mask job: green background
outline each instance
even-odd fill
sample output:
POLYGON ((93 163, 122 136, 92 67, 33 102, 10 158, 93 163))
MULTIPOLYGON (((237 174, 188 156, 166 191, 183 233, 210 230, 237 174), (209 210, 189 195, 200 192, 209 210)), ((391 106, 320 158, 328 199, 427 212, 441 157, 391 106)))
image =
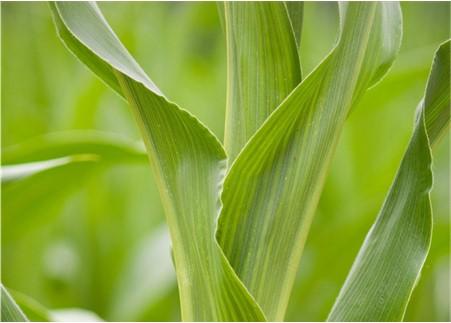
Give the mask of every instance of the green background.
MULTIPOLYGON (((2 248, 1 267, 2 281, 7 287, 28 295, 50 309, 78 307, 90 310, 106 320, 179 320, 178 295, 170 257, 170 246, 161 205, 150 169, 145 163, 119 165, 82 176, 58 174, 50 183, 58 189, 32 203, 25 196, 19 197, 24 206, 19 213, 2 207, 2 248)), ((450 2, 403 2, 402 6, 404 25, 403 45, 395 64, 383 81, 369 90, 348 119, 331 167, 300 266, 286 318, 292 321, 312 321, 325 320, 358 250, 381 205, 399 164, 412 130, 415 108, 423 94, 434 51, 441 42, 449 38, 450 2)), ((1 3, 1 56, 1 148, 17 144, 43 134, 72 130, 93 129, 114 133, 133 140, 139 140, 139 133, 126 103, 83 67, 64 47, 57 37, 47 3, 1 3)), ((214 2, 135 3, 100 3, 104 13, 121 40, 168 98, 194 114, 219 137, 223 138, 226 85, 226 60, 225 41, 214 2)), ((434 214, 434 230, 432 248, 407 312, 406 320, 450 321, 449 145, 448 136, 434 151, 434 189, 432 195, 434 214)), ((304 75, 308 74, 322 59, 333 45, 338 31, 338 21, 336 3, 306 3, 301 55, 304 75)), ((41 192, 43 187, 29 187, 32 192, 41 192)))

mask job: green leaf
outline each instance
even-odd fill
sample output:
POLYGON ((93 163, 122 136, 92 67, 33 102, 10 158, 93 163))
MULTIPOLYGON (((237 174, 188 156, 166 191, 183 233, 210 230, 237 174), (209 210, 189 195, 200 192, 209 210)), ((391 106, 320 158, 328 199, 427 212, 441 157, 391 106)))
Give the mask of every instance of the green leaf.
POLYGON ((1 293, 1 322, 19 322, 28 321, 27 317, 15 302, 4 286, 0 283, 1 293))
POLYGON ((329 317, 328 321, 401 321, 404 316, 410 297, 419 277, 430 247, 432 232, 432 212, 430 198, 433 180, 431 168, 432 164, 431 146, 437 143, 441 136, 449 128, 450 114, 450 47, 451 41, 447 41, 437 50, 427 86, 425 96, 418 107, 413 134, 394 181, 375 222, 369 232, 334 305, 329 317))
POLYGON ((52 322, 50 311, 41 304, 34 299, 29 296, 19 292, 15 291, 11 291, 11 293, 18 305, 22 310, 25 314, 28 319, 33 322, 52 322))
POLYGON ((3 244, 11 243, 14 239, 19 239, 28 229, 32 228, 38 219, 36 210, 41 210, 49 206, 49 209, 45 211, 45 216, 56 215, 52 210, 58 209, 67 196, 75 190, 77 190, 82 182, 102 169, 102 165, 95 159, 90 156, 81 158, 68 156, 61 158, 40 162, 7 166, 2 166, 2 194, 1 198, 2 206, 2 225, 10 229, 2 231, 3 237, 2 236, 3 244))
POLYGON ((151 161, 151 165, 156 177, 170 230, 180 294, 181 307, 183 320, 194 321, 255 321, 264 320, 264 316, 258 306, 237 277, 222 252, 215 238, 216 219, 220 211, 219 195, 226 166, 226 157, 222 146, 209 130, 191 115, 166 99, 146 75, 119 41, 94 3, 80 2, 57 2, 50 4, 60 36, 70 50, 84 63, 129 101, 133 113, 140 127, 151 161))
MULTIPOLYGON (((228 79, 225 137, 225 147, 231 162, 235 158, 249 139, 263 123, 271 113, 301 81, 301 70, 295 37, 284 2, 224 2, 225 27, 227 43, 228 79)), ((298 11, 290 10, 294 16, 292 22, 296 24, 295 28, 300 30, 301 22, 298 11)))
POLYGON ((133 142, 115 134, 101 132, 88 130, 77 131, 57 132, 33 138, 15 145, 2 148, 2 165, 27 163, 47 160, 76 155, 95 155, 100 160, 105 163, 132 162, 140 163, 149 161, 144 146, 141 142, 133 142))
POLYGON ((11 182, 13 182, 33 176, 56 168, 60 168, 69 165, 73 163, 87 161, 96 161, 96 157, 92 155, 83 155, 81 156, 73 156, 64 157, 48 160, 38 162, 34 162, 21 164, 7 165, 1 167, 1 180, 3 188, 9 187, 11 182))
POLYGON ((301 43, 302 24, 303 18, 304 6, 304 2, 300 1, 285 1, 285 3, 289 16, 294 35, 295 35, 296 42, 298 49, 300 49, 301 43))
MULTIPOLYGON (((60 204, 70 193, 79 188, 84 181, 99 171, 103 171, 114 165, 126 163, 146 163, 148 158, 144 148, 138 143, 128 141, 116 135, 87 131, 56 133, 30 139, 26 142, 3 148, 2 153, 1 181, 2 185, 2 221, 9 229, 4 232, 5 241, 9 241, 13 237, 20 238, 20 231, 33 227, 36 216, 36 209, 41 209, 47 206, 58 208, 60 204)), ((53 212, 45 212, 47 216, 53 212)))
POLYGON ((342 25, 340 38, 335 48, 322 62, 279 106, 250 140, 236 159, 226 178, 222 195, 223 207, 218 226, 218 240, 235 271, 262 308, 268 320, 279 321, 283 319, 287 304, 312 218, 323 186, 325 176, 340 133, 351 107, 359 100, 367 88, 380 79, 393 61, 400 44, 401 30, 401 15, 399 4, 384 2, 370 3, 352 2, 348 4, 341 3, 342 25))

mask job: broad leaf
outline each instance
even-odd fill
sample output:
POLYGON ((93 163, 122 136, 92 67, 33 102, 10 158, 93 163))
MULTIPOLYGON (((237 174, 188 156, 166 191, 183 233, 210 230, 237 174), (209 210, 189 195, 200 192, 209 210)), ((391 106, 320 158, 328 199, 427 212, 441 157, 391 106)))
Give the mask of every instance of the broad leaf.
POLYGON ((189 321, 253 321, 265 319, 260 309, 235 274, 215 239, 216 219, 220 211, 219 195, 226 166, 226 157, 222 146, 209 130, 190 114, 173 103, 167 100, 146 75, 119 41, 95 4, 84 2, 58 2, 50 4, 60 36, 70 50, 102 79, 127 99, 139 125, 151 160, 151 164, 156 177, 170 230, 180 294, 182 318, 189 321))
POLYGON ((375 222, 368 234, 329 316, 329 321, 401 321, 403 317, 412 292, 418 280, 430 246, 432 231, 432 214, 430 196, 433 180, 431 168, 432 164, 431 146, 435 145, 448 128, 450 119, 450 41, 446 41, 437 51, 427 85, 425 96, 418 107, 413 134, 394 181, 375 222))
POLYGON ((378 2, 363 3, 354 2, 347 4, 341 3, 341 34, 337 45, 315 70, 294 90, 270 116, 239 154, 226 177, 222 199, 224 205, 219 221, 218 240, 235 271, 262 308, 269 320, 279 321, 283 318, 303 248, 330 161, 348 113, 368 88, 382 77, 393 61, 400 44, 401 30, 401 13, 398 3, 378 2))
POLYGON ((16 303, 3 285, 4 284, 0 284, 1 294, 1 318, 0 316, 2 322, 23 322, 28 320, 23 312, 16 303))
MULTIPOLYGON (((228 81, 225 138, 225 147, 231 161, 235 158, 248 140, 264 122, 270 114, 301 81, 301 72, 296 42, 286 7, 284 2, 224 2, 224 16, 227 45, 228 67, 228 81)), ((293 10, 293 18, 300 33, 301 20, 296 5, 293 10)))

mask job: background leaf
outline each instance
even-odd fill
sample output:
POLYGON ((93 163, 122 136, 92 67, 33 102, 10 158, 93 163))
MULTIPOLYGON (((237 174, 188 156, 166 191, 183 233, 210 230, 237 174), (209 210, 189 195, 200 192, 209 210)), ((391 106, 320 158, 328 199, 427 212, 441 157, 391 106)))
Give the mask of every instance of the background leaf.
POLYGON ((4 245, 10 244, 9 240, 18 238, 35 225, 41 219, 31 216, 37 208, 45 208, 51 205, 58 205, 58 201, 63 201, 75 190, 96 172, 103 171, 115 165, 122 163, 130 164, 137 163, 147 163, 147 156, 143 147, 119 137, 96 132, 71 132, 67 133, 56 133, 32 139, 26 142, 5 148, 2 152, 2 168, 1 166, 3 224, 10 229, 4 231, 4 245), (19 222, 20 226, 10 225, 15 221, 19 222))

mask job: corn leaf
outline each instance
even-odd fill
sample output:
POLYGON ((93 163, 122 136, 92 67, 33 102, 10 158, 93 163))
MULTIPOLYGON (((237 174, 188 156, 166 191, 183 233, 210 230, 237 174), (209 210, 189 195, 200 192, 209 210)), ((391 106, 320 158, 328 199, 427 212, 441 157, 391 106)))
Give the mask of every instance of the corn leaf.
MULTIPOLYGON (((20 238, 21 233, 28 228, 32 228, 38 218, 35 211, 48 206, 52 208, 58 207, 62 201, 81 186, 85 181, 98 172, 106 170, 114 165, 140 163, 147 163, 148 159, 144 148, 141 144, 129 141, 117 136, 98 132, 83 131, 79 132, 56 133, 34 138, 14 146, 6 147, 2 150, 1 182, 2 188, 2 220, 4 225, 10 229, 4 230, 5 244, 15 238, 20 238), (12 225, 13 222, 21 225, 12 225)), ((45 212, 46 216, 57 213, 45 212)))
MULTIPOLYGON (((225 134, 225 147, 230 160, 234 159, 248 140, 262 124, 270 114, 301 81, 301 71, 295 37, 287 10, 283 2, 224 2, 224 16, 227 45, 228 69, 228 81, 225 134)), ((296 28, 300 30, 299 24, 301 24, 299 12, 292 10, 296 28)))
POLYGON ((87 66, 128 101, 139 125, 151 160, 151 165, 157 179, 170 231, 180 294, 182 318, 189 321, 254 321, 265 320, 262 312, 235 274, 215 239, 216 219, 220 211, 219 195, 226 166, 226 155, 221 145, 208 129, 191 115, 166 99, 122 45, 94 3, 80 2, 58 2, 50 4, 59 35, 69 49, 87 66))
POLYGON ((82 183, 100 170, 102 166, 97 160, 89 158, 78 158, 69 156, 45 161, 15 165, 5 166, 2 167, 2 194, 1 198, 2 206, 2 226, 9 230, 2 230, 2 236, 3 245, 10 243, 16 239, 19 239, 28 229, 32 229, 39 219, 39 215, 36 211, 49 207, 45 214, 47 216, 56 215, 56 212, 51 212, 51 210, 57 210, 66 197, 79 188, 82 183))
POLYGON ((369 87, 383 76, 393 61, 400 44, 401 30, 401 16, 399 4, 384 2, 353 2, 348 4, 341 3, 341 30, 340 39, 332 51, 313 72, 304 79, 270 116, 245 146, 234 162, 226 178, 222 195, 223 207, 218 226, 218 240, 235 271, 262 308, 267 318, 273 321, 282 321, 304 244, 329 164, 341 130, 350 110, 369 87))
POLYGON ((16 303, 3 285, 4 284, 0 284, 1 292, 1 318, 0 316, 2 322, 23 322, 28 320, 23 312, 16 303))
POLYGON ((436 53, 426 90, 425 96, 418 107, 414 131, 394 181, 375 222, 370 230, 333 307, 329 317, 329 321, 402 321, 412 292, 418 280, 430 246, 432 233, 432 212, 430 198, 433 180, 431 168, 432 164, 431 146, 435 145, 448 128, 450 119, 450 41, 446 41, 436 53))
POLYGON ((139 142, 133 142, 115 134, 93 131, 82 130, 84 131, 72 131, 52 133, 30 139, 15 145, 2 148, 2 165, 6 165, 28 163, 42 161, 75 155, 80 156, 94 155, 100 161, 107 163, 115 163, 124 162, 131 163, 135 162, 140 163, 148 161, 144 146, 139 142))
POLYGON ((285 3, 289 16, 293 32, 295 36, 297 46, 300 51, 301 42, 302 26, 302 25, 304 10, 304 2, 300 1, 286 1, 285 3))

